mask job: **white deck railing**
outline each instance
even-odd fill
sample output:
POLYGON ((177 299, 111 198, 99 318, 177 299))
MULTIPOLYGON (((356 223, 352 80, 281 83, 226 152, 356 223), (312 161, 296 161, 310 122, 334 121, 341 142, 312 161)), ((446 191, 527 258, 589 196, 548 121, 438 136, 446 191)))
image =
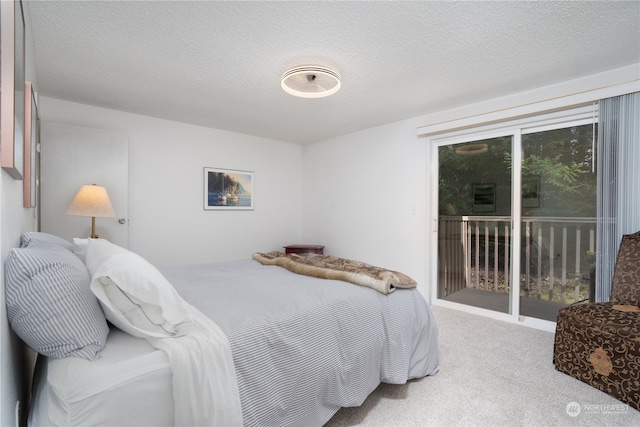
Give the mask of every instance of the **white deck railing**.
MULTIPOLYGON (((528 217, 523 219, 520 282, 521 295, 565 303, 590 298, 590 271, 593 260, 589 258, 595 249, 595 218, 565 217, 528 217)), ((509 292, 511 245, 511 218, 507 216, 439 216, 439 262, 440 296, 446 296, 466 287, 501 292, 509 292)))

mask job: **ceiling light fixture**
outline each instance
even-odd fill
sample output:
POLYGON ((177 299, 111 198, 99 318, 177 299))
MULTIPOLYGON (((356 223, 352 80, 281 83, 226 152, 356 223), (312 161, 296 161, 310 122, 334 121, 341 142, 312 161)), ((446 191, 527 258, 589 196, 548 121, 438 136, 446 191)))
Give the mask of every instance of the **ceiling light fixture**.
POLYGON ((306 98, 319 98, 328 96, 337 92, 341 86, 340 76, 335 72, 327 68, 319 66, 299 66, 286 71, 281 78, 281 85, 284 91, 294 96, 306 98))

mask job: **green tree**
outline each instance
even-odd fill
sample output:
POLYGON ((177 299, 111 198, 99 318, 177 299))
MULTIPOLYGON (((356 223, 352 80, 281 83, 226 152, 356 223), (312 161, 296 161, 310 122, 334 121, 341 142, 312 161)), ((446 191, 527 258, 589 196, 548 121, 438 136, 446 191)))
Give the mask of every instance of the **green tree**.
MULTIPOLYGON (((594 158, 593 129, 591 124, 522 135, 523 158, 522 169, 523 184, 533 177, 540 181, 539 195, 540 202, 539 206, 522 210, 524 216, 576 216, 593 217, 596 213, 596 176, 593 166, 594 158)), ((462 155, 456 152, 456 147, 451 145, 439 147, 439 191, 440 209, 442 213, 446 212, 445 206, 450 205, 455 207, 457 213, 461 215, 473 215, 473 196, 472 189, 474 184, 492 183, 496 184, 496 212, 486 213, 490 215, 506 215, 510 214, 511 194, 511 173, 512 167, 511 136, 475 141, 469 144, 486 144, 487 151, 473 155, 462 155)), ((523 193, 532 190, 523 186, 523 193)))

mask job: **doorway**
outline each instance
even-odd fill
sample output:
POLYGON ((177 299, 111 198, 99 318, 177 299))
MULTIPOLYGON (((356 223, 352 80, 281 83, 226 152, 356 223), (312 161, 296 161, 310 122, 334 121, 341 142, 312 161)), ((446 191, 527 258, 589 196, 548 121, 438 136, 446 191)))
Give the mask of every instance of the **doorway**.
POLYGON ((41 230, 71 240, 75 237, 88 237, 91 233, 91 217, 67 216, 65 211, 82 185, 89 184, 97 184, 106 188, 116 214, 116 218, 96 218, 96 230, 98 235, 122 247, 128 248, 128 135, 116 131, 75 126, 66 124, 42 121, 41 126, 41 230))
POLYGON ((595 126, 592 115, 583 119, 539 121, 478 138, 473 133, 460 137, 443 138, 436 143, 438 175, 437 262, 437 299, 518 317, 524 316, 555 323, 559 309, 574 302, 594 299, 594 276, 596 213, 595 126))

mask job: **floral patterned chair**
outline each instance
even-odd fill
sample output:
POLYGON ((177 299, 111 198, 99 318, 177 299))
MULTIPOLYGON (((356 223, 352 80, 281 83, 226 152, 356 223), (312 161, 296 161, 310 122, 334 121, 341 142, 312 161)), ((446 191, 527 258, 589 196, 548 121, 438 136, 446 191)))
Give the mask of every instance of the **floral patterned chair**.
POLYGON ((628 404, 640 411, 640 232, 623 236, 617 258, 612 283, 612 289, 609 302, 577 304, 561 309, 558 316, 555 337, 553 360, 556 369, 582 381, 628 404))

